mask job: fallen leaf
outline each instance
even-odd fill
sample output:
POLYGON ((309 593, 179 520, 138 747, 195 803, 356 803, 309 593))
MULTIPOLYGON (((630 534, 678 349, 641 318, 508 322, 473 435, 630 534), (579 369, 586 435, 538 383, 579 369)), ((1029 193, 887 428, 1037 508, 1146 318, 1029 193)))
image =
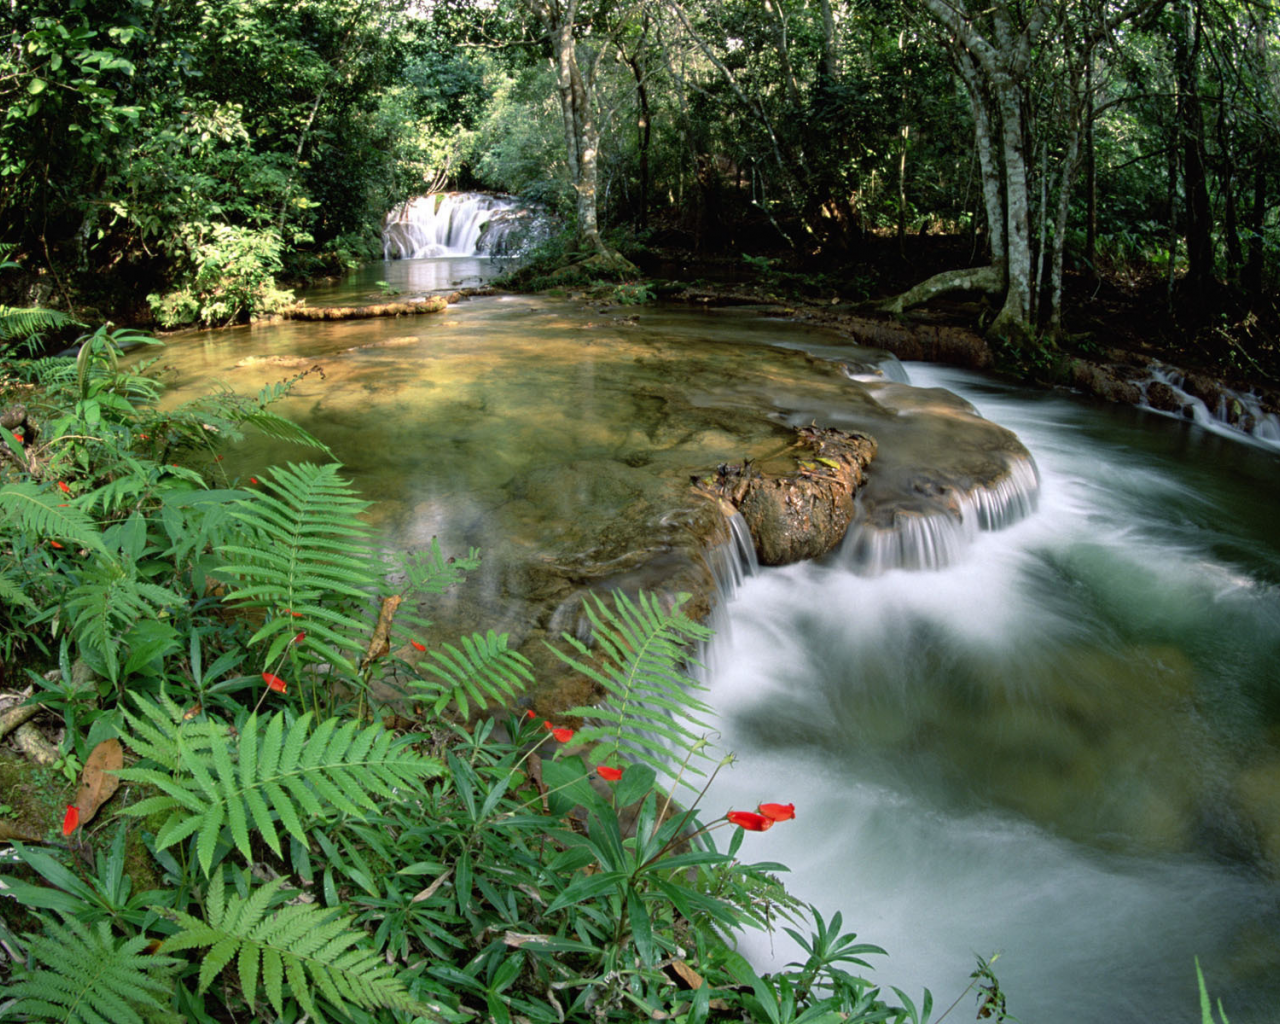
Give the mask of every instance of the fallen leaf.
POLYGON ((703 977, 685 962, 680 960, 672 960, 669 965, 672 970, 689 989, 698 990, 704 983, 703 977))
POLYGON ((123 766, 123 748, 117 739, 112 738, 99 743, 86 759, 75 804, 79 812, 79 824, 85 825, 95 816, 99 808, 112 796, 119 786, 120 781, 115 771, 123 766))

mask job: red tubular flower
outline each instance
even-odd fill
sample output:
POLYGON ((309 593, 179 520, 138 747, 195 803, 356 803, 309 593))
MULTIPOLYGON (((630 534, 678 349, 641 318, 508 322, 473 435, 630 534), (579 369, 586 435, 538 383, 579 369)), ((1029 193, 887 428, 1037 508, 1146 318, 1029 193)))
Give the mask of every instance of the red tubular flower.
POLYGON ((774 821, 784 821, 796 818, 794 804, 762 803, 756 808, 761 815, 774 821))
POLYGON ((730 811, 726 816, 729 821, 745 830, 763 832, 771 828, 774 823, 773 819, 753 812, 730 811))
POLYGON ((296 634, 291 642, 293 644, 298 644, 304 641, 307 635, 305 631, 301 631, 296 634))
POLYGON ((414 640, 410 640, 411 646, 418 651, 422 652, 426 650, 426 646, 414 640))
POLYGON ((611 782, 615 782, 621 779, 624 769, 612 767, 604 765, 600 765, 596 769, 601 778, 611 782))
POLYGON ((560 728, 554 728, 550 731, 555 740, 560 743, 566 743, 570 741, 574 734, 574 730, 562 727, 560 728))
POLYGON ((532 709, 528 709, 524 715, 529 719, 536 719, 536 714, 532 709))
POLYGON ((54 540, 50 540, 49 545, 54 548, 60 550, 64 547, 61 543, 54 540))
POLYGON ((58 480, 58 486, 63 493, 70 494, 71 492, 69 487, 64 481, 58 480))
POLYGON ((283 613, 295 618, 300 618, 304 617, 303 613, 299 613, 286 608, 287 609, 283 609, 283 613))
POLYGON ((79 811, 77 806, 73 805, 67 805, 62 830, 64 836, 68 836, 72 834, 78 826, 79 822, 79 811))
POLYGON ((271 689, 278 692, 285 693, 287 689, 286 681, 275 675, 267 672, 263 672, 262 677, 267 686, 271 689))
POLYGON ((258 479, 252 475, 249 480, 252 485, 258 485, 259 483, 258 479))
POLYGON ((552 723, 548 720, 544 720, 542 724, 544 729, 549 730, 553 729, 552 723))

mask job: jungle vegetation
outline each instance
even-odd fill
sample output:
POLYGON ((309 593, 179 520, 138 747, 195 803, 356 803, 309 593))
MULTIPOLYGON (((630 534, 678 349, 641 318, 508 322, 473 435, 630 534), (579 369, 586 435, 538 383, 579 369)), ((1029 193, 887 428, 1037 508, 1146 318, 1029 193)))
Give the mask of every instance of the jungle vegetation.
POLYGON ((380 217, 399 200, 439 188, 480 188, 513 192, 559 211, 584 250, 640 256, 658 249, 771 260, 811 277, 814 288, 850 299, 880 298, 894 312, 954 291, 982 297, 981 325, 996 335, 1051 344, 1069 329, 1074 297, 1117 294, 1165 308, 1208 362, 1274 375, 1277 277, 1277 5, 1271 0, 1040 0, 975 4, 968 0, 432 0, 205 0, 47 3, 6 4, 0 87, 8 107, 0 134, 0 237, 29 274, 10 304, 98 310, 120 319, 228 323, 284 301, 275 284, 333 272, 376 253, 380 217))

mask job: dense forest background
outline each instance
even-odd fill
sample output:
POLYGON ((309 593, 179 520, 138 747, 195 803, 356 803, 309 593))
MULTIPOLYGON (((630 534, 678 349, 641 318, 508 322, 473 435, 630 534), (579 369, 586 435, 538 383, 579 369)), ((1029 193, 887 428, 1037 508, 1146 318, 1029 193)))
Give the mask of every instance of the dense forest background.
POLYGON ((0 238, 27 273, 3 298, 135 320, 224 322, 271 306, 273 281, 300 281, 378 256, 382 216, 407 197, 442 188, 497 189, 540 201, 563 215, 584 247, 635 254, 658 248, 752 259, 812 275, 814 287, 851 300, 908 291, 895 310, 952 290, 982 294, 981 325, 1002 337, 1057 339, 1086 303, 1120 301, 1175 328, 1203 362, 1257 377, 1275 373, 1280 107, 1277 101, 1277 5, 1261 0, 1024 0, 977 5, 966 0, 302 0, 37 0, 5 6, 0 81, 7 107, 0 135, 0 238))

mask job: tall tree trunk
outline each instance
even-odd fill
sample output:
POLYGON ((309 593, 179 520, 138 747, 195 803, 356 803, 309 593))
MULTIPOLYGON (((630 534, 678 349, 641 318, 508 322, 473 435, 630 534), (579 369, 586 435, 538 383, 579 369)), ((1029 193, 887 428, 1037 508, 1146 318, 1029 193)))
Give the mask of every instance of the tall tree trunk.
POLYGON ((1204 296, 1213 275, 1212 223, 1203 152, 1203 115, 1196 73, 1201 28, 1198 12, 1192 13, 1189 2, 1181 12, 1182 26, 1175 37, 1175 60, 1178 84, 1177 121, 1182 146, 1188 269, 1186 284, 1193 298, 1204 296))
POLYGON ((639 107, 639 116, 637 126, 637 138, 639 169, 639 207, 637 217, 637 225, 642 229, 648 226, 648 216, 650 181, 649 152, 651 136, 651 115, 648 91, 645 77, 638 57, 627 58, 627 62, 633 73, 636 83, 637 100, 639 107))

